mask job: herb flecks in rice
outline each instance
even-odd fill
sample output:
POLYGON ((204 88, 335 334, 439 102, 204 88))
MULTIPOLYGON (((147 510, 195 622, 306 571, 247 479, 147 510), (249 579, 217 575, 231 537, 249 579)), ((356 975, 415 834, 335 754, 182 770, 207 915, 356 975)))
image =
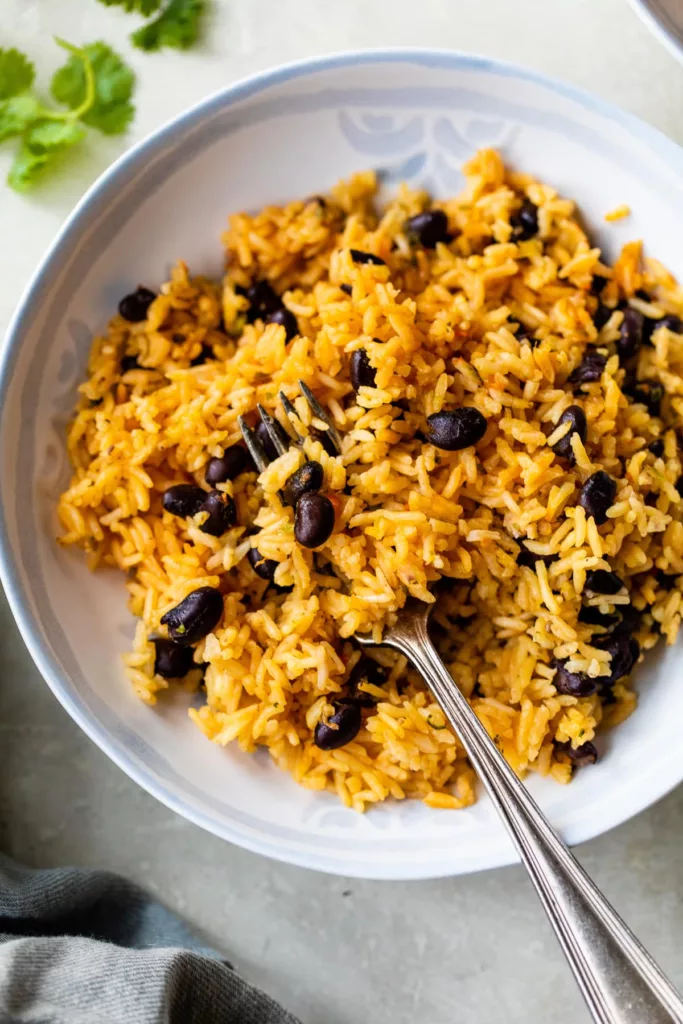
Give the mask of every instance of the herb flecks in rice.
POLYGON ((139 696, 151 704, 167 685, 172 665, 155 675, 163 617, 201 587, 221 592, 224 610, 219 622, 195 643, 185 685, 197 687, 204 668, 205 704, 189 714, 210 739, 252 751, 260 744, 305 787, 331 790, 358 811, 387 798, 421 798, 433 807, 460 808, 474 801, 474 775, 435 701, 401 656, 380 650, 381 684, 355 685, 355 631, 380 633, 409 594, 434 603, 434 636, 456 680, 513 768, 568 781, 575 766, 592 762, 595 731, 622 721, 636 700, 627 670, 662 637, 672 644, 680 626, 683 571, 683 471, 675 432, 683 411, 683 292, 665 269, 630 242, 611 268, 585 235, 572 203, 526 175, 506 171, 497 153, 483 150, 469 163, 463 195, 438 203, 448 231, 434 241, 409 228, 429 207, 429 196, 403 187, 384 210, 376 209, 376 177, 367 171, 336 187, 330 196, 233 216, 225 236, 228 269, 221 285, 191 275, 181 262, 138 322, 117 316, 94 344, 79 409, 67 437, 75 475, 59 504, 63 543, 83 546, 92 567, 115 566, 126 572, 131 611, 140 620, 126 669, 139 696), (284 425, 278 392, 292 402, 303 446, 292 446, 259 476, 243 452, 234 468, 217 461, 241 442, 238 415, 255 427, 258 403, 284 425), (282 500, 283 489, 310 459, 321 465, 320 491, 334 509, 334 530, 315 550, 297 543, 293 508, 282 500), (207 534, 197 517, 163 510, 163 493, 183 483, 218 491, 234 512, 207 534), (477 410, 485 426, 467 446, 452 451, 429 444, 431 417, 461 409, 477 410), (299 380, 311 387, 344 440, 340 458, 325 451, 323 428, 300 395, 299 380), (337 747, 333 720, 354 698, 360 719, 337 747), (600 472, 611 481, 593 518, 585 484, 600 472), (615 594, 591 590, 600 571, 614 573, 623 586, 615 594), (585 416, 586 430, 572 430, 564 413, 573 408, 585 416), (560 667, 563 680, 580 679, 582 686, 554 685, 560 667))

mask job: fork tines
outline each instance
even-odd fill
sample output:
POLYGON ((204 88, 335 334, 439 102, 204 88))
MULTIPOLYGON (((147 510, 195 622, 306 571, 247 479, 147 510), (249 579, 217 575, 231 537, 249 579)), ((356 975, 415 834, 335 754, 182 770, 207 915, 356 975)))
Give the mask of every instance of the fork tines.
MULTIPOLYGON (((331 442, 330 447, 334 449, 330 454, 341 455, 342 451, 342 447, 341 438, 331 418, 327 412, 320 404, 315 396, 303 380, 299 380, 299 385, 302 393, 315 417, 325 423, 327 427, 326 437, 331 442)), ((328 447, 325 443, 322 430, 317 433, 326 449, 329 451, 328 447)))
POLYGON ((292 440, 281 425, 269 414, 263 406, 259 403, 257 409, 261 420, 278 456, 284 454, 287 450, 292 440))
MULTIPOLYGON (((256 406, 264 428, 278 455, 282 455, 291 444, 301 445, 304 439, 297 428, 296 423, 299 419, 293 404, 281 390, 279 396, 288 423, 295 437, 290 436, 284 428, 260 403, 256 406)), ((329 454, 340 455, 342 451, 341 438, 330 416, 317 399, 306 383, 300 380, 299 387, 315 418, 325 424, 326 430, 312 428, 329 454)), ((249 427, 243 416, 238 416, 238 424, 247 448, 259 472, 263 472, 271 461, 255 430, 249 427)))
POLYGON ((270 462, 264 448, 256 434, 248 425, 244 419, 241 415, 238 418, 238 424, 248 451, 260 474, 266 469, 270 462))

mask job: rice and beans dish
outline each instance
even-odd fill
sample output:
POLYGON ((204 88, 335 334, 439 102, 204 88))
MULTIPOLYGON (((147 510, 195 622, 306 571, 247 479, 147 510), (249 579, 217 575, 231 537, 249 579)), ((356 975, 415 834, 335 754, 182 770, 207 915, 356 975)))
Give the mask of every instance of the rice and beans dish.
POLYGON ((210 740, 251 750, 265 745, 278 765, 311 790, 331 790, 357 811, 388 798, 418 798, 435 808, 462 808, 474 802, 474 773, 434 698, 403 656, 385 649, 362 653, 353 635, 370 632, 377 640, 409 596, 434 604, 431 634, 452 675, 503 754, 520 777, 532 770, 567 783, 576 769, 596 762, 595 733, 624 720, 637 704, 631 677, 644 653, 661 640, 673 644, 680 624, 683 569, 683 469, 677 431, 683 411, 683 291, 665 268, 632 241, 609 266, 585 232, 573 202, 525 174, 506 169, 498 153, 485 149, 466 165, 463 194, 440 202, 405 186, 380 210, 374 172, 360 173, 326 194, 231 217, 224 237, 226 274, 221 282, 195 277, 181 261, 157 293, 142 287, 122 300, 106 334, 96 338, 67 442, 75 473, 59 504, 63 544, 82 546, 91 567, 123 570, 137 627, 126 670, 139 697, 152 705, 170 684, 199 694, 188 714, 210 740))

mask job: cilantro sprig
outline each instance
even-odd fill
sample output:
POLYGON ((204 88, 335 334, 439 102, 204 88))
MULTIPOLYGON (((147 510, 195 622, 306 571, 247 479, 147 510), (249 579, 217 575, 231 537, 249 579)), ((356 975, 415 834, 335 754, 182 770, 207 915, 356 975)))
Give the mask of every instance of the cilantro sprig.
POLYGON ((201 32, 203 18, 207 7, 207 0, 99 0, 103 5, 110 7, 118 6, 128 13, 137 13, 147 17, 160 12, 158 16, 133 33, 130 38, 134 46, 146 51, 157 51, 165 47, 169 47, 182 50, 192 47, 197 41, 201 32))
MULTIPOLYGON (((84 140, 89 126, 107 135, 119 134, 126 130, 135 113, 131 100, 135 85, 135 75, 106 43, 96 42, 79 48, 57 37, 56 43, 69 53, 69 60, 54 75, 51 84, 51 95, 62 108, 47 106, 33 91, 35 67, 27 57, 15 49, 0 49, 0 142, 15 138, 21 140, 7 178, 9 185, 19 191, 27 191, 49 171, 56 168, 64 154, 84 140)), ((153 0, 133 0, 140 3, 149 3, 153 0)))
POLYGON ((168 5, 157 18, 132 34, 131 39, 134 46, 146 51, 154 51, 167 47, 179 49, 188 49, 196 43, 199 37, 202 19, 205 9, 205 0, 171 0, 168 5))

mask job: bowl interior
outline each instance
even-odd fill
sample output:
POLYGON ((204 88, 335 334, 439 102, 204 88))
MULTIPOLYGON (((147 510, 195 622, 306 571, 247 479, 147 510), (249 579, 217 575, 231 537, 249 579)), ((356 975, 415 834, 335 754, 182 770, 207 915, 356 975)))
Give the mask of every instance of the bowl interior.
MULTIPOLYGON (((135 699, 120 669, 120 653, 130 646, 133 630, 121 577, 111 571, 90 575, 79 552, 61 550, 56 543, 55 499, 69 476, 63 436, 93 334, 103 328, 121 296, 139 284, 158 286, 176 259, 185 259, 192 272, 220 276, 223 258, 219 238, 229 212, 320 192, 350 172, 370 166, 381 170, 386 189, 402 178, 445 196, 460 188, 460 164, 482 145, 500 148, 509 162, 540 177, 578 202, 596 240, 611 257, 627 238, 644 237, 648 250, 683 279, 683 161, 679 150, 655 131, 583 95, 519 69, 455 54, 396 53, 352 55, 299 65, 262 75, 205 102, 128 154, 96 185, 75 213, 34 280, 12 327, 3 370, 0 458, 3 576, 19 625, 44 676, 75 719, 120 766, 169 806, 214 832, 254 850, 311 867, 368 877, 405 878, 457 873, 509 862, 515 854, 486 798, 464 813, 437 812, 415 802, 386 804, 361 817, 340 807, 334 797, 302 790, 262 756, 211 746, 187 719, 188 695, 175 693, 152 710, 135 699), (603 213, 625 201, 633 208, 630 219, 608 227, 603 213)), ((595 835, 652 802, 679 781, 683 771, 675 729, 683 708, 680 649, 670 647, 639 670, 640 709, 623 727, 599 741, 607 756, 565 788, 534 778, 529 784, 546 811, 572 842, 595 835)))

